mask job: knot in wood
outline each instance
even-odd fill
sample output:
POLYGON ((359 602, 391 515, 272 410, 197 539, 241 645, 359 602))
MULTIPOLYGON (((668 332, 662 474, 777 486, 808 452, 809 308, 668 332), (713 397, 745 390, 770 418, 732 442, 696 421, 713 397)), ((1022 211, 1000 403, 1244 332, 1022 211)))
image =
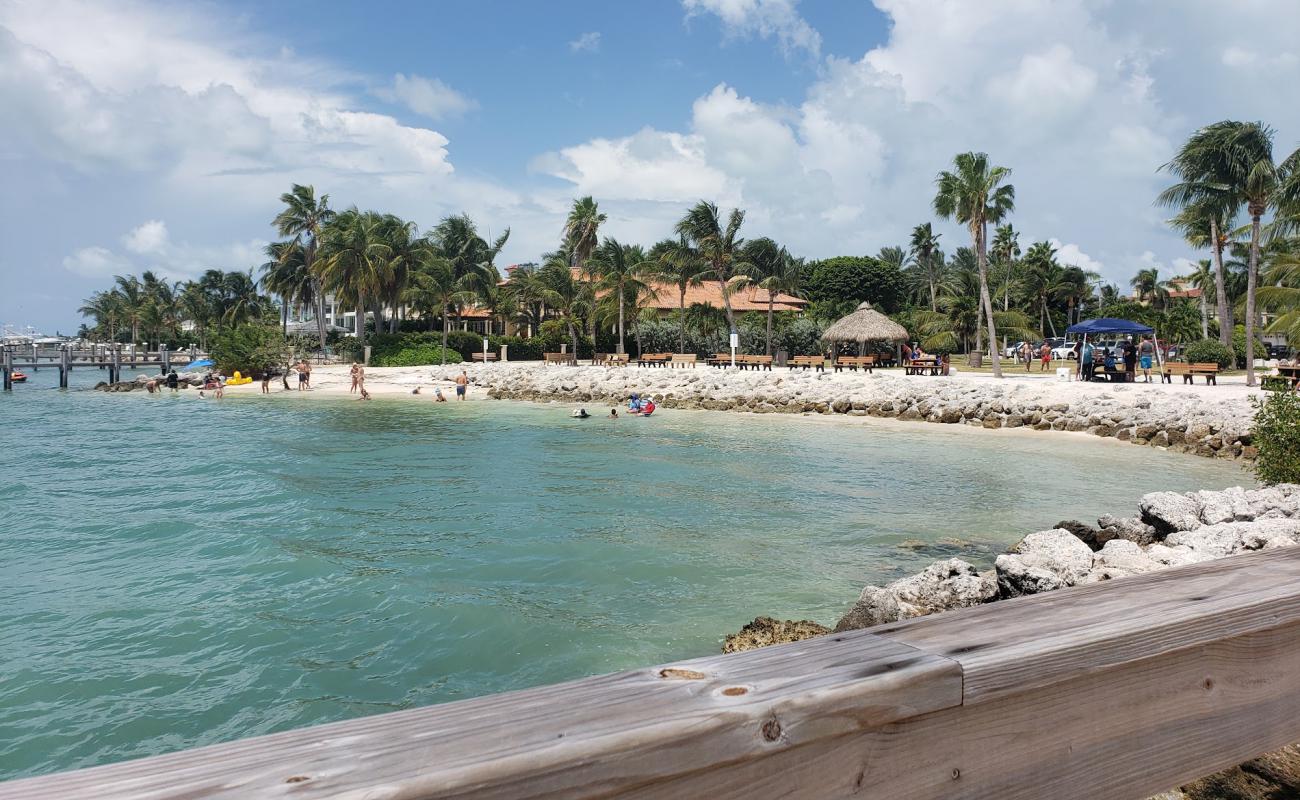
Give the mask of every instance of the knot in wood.
POLYGON ((770 742, 775 741, 780 738, 782 730, 779 721, 774 718, 766 721, 763 725, 761 730, 764 739, 770 742))

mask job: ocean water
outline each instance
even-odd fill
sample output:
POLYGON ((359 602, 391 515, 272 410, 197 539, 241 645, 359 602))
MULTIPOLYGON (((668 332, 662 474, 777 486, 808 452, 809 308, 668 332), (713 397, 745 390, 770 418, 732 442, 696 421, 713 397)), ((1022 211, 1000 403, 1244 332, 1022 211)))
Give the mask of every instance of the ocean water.
MULTIPOLYGON (((345 718, 428 704, 717 652, 722 636, 760 614, 834 622, 865 583, 891 579, 953 553, 983 564, 1020 536, 1064 519, 1133 512, 1138 496, 1153 489, 1217 488, 1251 480, 1235 465, 1077 437, 997 435, 954 428, 665 410, 650 419, 569 419, 567 408, 526 404, 240 398, 218 401, 55 390, 56 372, 44 369, 0 405, 0 780, 92 765, 345 718)), ((73 375, 82 387, 103 377, 90 370, 73 375)))

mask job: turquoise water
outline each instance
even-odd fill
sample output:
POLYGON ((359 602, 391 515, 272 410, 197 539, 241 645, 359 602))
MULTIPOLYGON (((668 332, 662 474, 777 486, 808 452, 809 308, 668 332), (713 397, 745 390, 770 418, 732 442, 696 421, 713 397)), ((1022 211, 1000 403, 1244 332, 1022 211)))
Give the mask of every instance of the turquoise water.
MULTIPOLYGON (((521 404, 242 398, 217 401, 54 390, 55 372, 45 369, 0 404, 0 779, 97 764, 263 733, 716 652, 722 636, 761 613, 833 623, 867 582, 889 579, 954 551, 988 564, 995 549, 1064 518, 1131 512, 1139 495, 1154 488, 1212 488, 1248 480, 1234 465, 1106 442, 1032 434, 1007 436, 928 425, 909 426, 664 410, 652 420, 571 420, 563 408, 521 404)), ((102 378, 89 370, 73 376, 81 384, 102 378)))

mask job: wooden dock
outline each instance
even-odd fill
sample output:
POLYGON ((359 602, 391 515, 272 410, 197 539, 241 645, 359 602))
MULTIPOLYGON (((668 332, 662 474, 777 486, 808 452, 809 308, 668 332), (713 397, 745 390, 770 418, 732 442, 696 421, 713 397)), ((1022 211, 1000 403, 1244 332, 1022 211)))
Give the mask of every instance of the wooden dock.
POLYGON ((108 371, 108 383, 120 382, 122 367, 135 369, 157 367, 165 374, 174 366, 181 366, 208 357, 192 347, 187 350, 172 351, 164 346, 155 351, 139 350, 133 345, 111 344, 97 344, 84 347, 62 346, 55 350, 46 349, 42 351, 38 346, 6 345, 0 346, 0 379, 4 391, 12 391, 12 373, 17 370, 38 371, 43 368, 59 369, 59 388, 67 388, 72 368, 97 368, 108 371))
POLYGON ((1241 556, 728 656, 718 656, 407 711, 368 717, 78 771, 0 784, 0 800, 168 800, 272 798, 426 800, 434 798, 737 798, 916 798, 1137 800, 1300 740, 1300 546, 1241 556))

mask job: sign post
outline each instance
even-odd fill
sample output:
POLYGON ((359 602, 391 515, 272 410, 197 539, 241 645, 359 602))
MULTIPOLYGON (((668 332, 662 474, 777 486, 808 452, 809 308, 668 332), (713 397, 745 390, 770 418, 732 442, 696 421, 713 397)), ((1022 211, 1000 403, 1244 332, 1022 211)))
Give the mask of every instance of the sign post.
POLYGON ((738 333, 733 329, 730 333, 731 366, 736 367, 736 353, 738 346, 738 333))
POLYGON ((483 362, 485 365, 488 361, 487 357, 489 345, 489 340, 486 336, 482 339, 483 347, 483 362))

